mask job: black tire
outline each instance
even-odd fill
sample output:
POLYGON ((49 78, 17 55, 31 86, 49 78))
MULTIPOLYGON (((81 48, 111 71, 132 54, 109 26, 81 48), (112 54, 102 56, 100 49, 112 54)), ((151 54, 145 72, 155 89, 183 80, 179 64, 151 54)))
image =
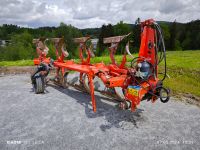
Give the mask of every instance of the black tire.
POLYGON ((36 94, 43 93, 44 93, 45 87, 44 78, 41 76, 40 76, 35 79, 34 90, 36 94))
POLYGON ((64 77, 63 82, 63 86, 64 88, 68 88, 69 87, 68 80, 67 80, 69 72, 67 72, 65 73, 63 79, 64 77))
POLYGON ((160 89, 160 101, 163 103, 167 103, 170 99, 170 90, 163 87, 160 89), (163 94, 164 92, 165 96, 163 94))

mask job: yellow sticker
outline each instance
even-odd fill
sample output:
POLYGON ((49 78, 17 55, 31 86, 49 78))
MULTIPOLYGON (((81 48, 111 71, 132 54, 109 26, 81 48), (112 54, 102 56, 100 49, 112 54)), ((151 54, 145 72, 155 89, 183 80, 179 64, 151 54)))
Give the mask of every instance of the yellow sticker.
POLYGON ((138 96, 139 92, 138 90, 131 88, 129 88, 128 91, 129 94, 136 96, 138 96))

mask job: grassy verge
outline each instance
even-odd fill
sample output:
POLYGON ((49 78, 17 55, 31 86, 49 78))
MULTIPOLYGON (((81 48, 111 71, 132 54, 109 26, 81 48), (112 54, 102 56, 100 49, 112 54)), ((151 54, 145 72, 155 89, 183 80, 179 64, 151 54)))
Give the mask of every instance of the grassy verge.
POLYGON ((4 66, 8 67, 6 66, 33 66, 34 64, 33 65, 33 60, 19 60, 15 61, 0 61, 0 67, 4 66))
MULTIPOLYGON (((196 96, 200 97, 200 50, 195 50, 197 51, 168 51, 167 54, 167 72, 170 77, 171 78, 166 78, 164 84, 171 89, 173 94, 181 93, 185 93, 192 94, 196 96)), ((32 66, 34 61, 30 60, 20 60, 18 61, 4 61, 0 62, 0 66, 32 66)), ((96 57, 91 59, 91 63, 95 63, 102 62, 102 61, 107 64, 111 62, 109 56, 104 56, 102 57, 96 57)), ((115 57, 118 63, 122 60, 122 56, 117 56, 115 57)), ((130 65, 131 58, 127 55, 127 65, 130 65)), ((163 68, 163 63, 161 63, 160 70, 164 69, 163 68)), ((135 57, 138 54, 134 54, 135 57)))

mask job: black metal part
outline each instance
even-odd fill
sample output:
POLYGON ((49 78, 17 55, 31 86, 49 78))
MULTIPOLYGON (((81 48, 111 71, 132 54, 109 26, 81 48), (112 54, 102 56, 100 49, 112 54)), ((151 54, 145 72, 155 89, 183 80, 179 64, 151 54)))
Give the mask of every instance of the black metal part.
POLYGON ((52 66, 50 65, 52 64, 40 63, 37 67, 35 71, 31 74, 31 80, 34 90, 36 94, 40 93, 44 93, 46 82, 47 81, 46 78, 49 73, 50 70, 52 66))

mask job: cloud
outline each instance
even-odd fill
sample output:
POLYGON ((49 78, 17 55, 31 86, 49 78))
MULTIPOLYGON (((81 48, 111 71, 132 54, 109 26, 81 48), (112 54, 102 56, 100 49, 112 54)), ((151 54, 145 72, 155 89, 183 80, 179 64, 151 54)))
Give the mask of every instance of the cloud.
POLYGON ((64 22, 68 24, 71 24, 79 28, 95 27, 99 27, 104 24, 110 23, 115 24, 121 20, 128 23, 135 23, 136 18, 140 17, 142 19, 154 18, 155 20, 159 20, 174 21, 175 19, 180 22, 186 22, 197 19, 200 19, 200 0, 142 0, 144 1, 138 0, 59 0, 61 1, 45 0, 0 0, 0 24, 8 23, 17 24, 23 26, 35 27, 42 26, 58 26, 60 22, 64 22))
POLYGON ((181 0, 171 1, 164 0, 166 1, 162 1, 159 9, 160 12, 165 14, 169 13, 173 13, 179 11, 181 11, 185 8, 183 7, 187 7, 187 5, 184 5, 184 2, 183 4, 181 0))
POLYGON ((14 23, 23 22, 27 22, 27 23, 32 20, 39 17, 40 16, 42 16, 43 10, 45 6, 45 4, 43 3, 37 3, 33 1, 25 1, 19 0, 13 1, 15 0, 8 1, 10 0, 6 0, 4 1, 0 1, 1 5, 0 6, 0 21, 2 24, 4 20, 6 24, 7 23, 14 23))

